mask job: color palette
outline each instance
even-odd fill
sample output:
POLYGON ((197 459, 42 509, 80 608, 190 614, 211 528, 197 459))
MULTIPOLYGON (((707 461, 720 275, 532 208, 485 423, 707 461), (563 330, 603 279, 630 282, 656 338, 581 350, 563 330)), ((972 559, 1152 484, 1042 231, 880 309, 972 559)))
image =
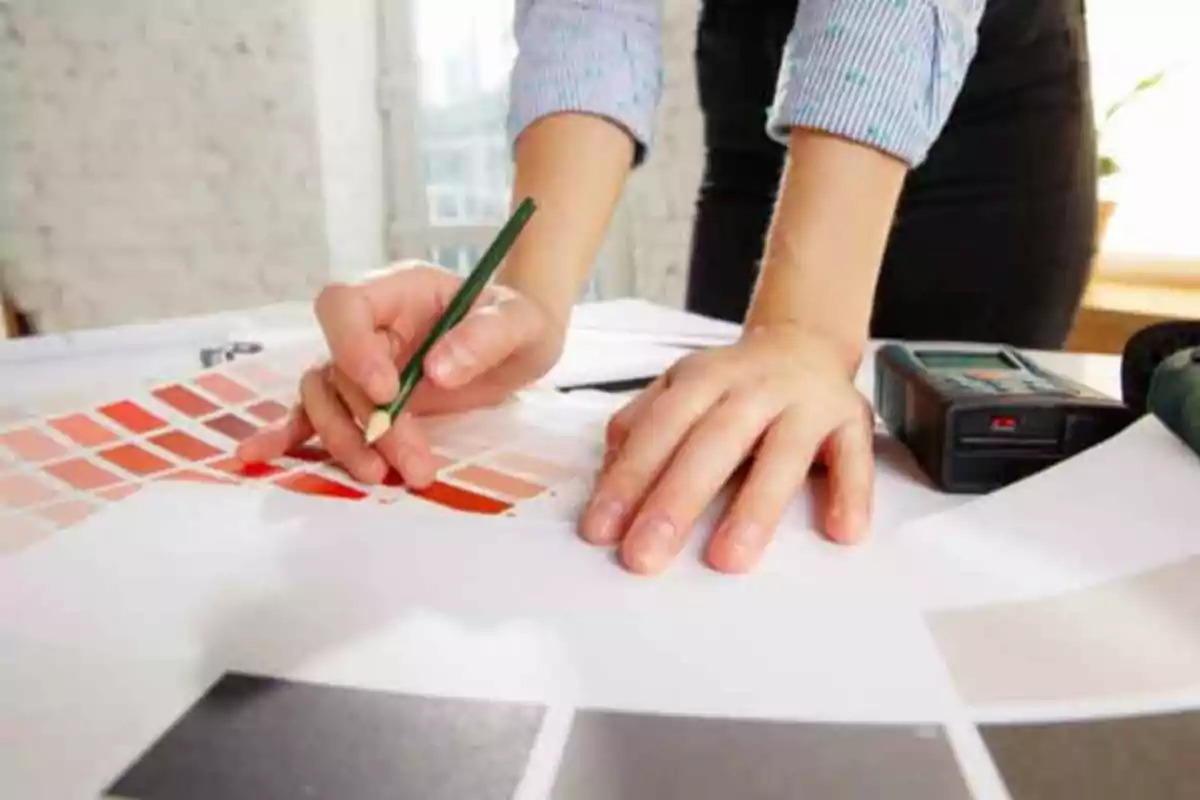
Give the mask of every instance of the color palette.
POLYGON ((576 712, 553 789, 552 800, 647 800, 654 798, 686 798, 690 800, 789 800, 793 798, 889 798, 895 800, 970 800, 971 796, 946 736, 939 727, 889 725, 800 723, 669 716, 598 711, 576 712))
POLYGON ((287 352, 233 362, 186 379, 147 386, 146 391, 72 410, 59 402, 52 413, 39 417, 25 413, 0 429, 0 530, 11 531, 0 550, 8 553, 39 540, 47 530, 71 526, 151 483, 186 483, 254 487, 340 501, 394 502, 403 497, 453 511, 484 515, 517 514, 523 503, 556 496, 556 488, 587 476, 585 452, 591 444, 546 431, 533 422, 502 408, 429 420, 437 481, 423 490, 411 490, 394 471, 378 487, 360 484, 343 471, 317 441, 299 446, 271 464, 241 464, 234 456, 237 445, 265 425, 276 424, 287 418, 302 368, 310 362, 287 352))
POLYGON ((1135 695, 1155 695, 1200 687, 1200 556, 1066 595, 1023 602, 939 612, 930 616, 929 625, 963 697, 972 704, 1027 703, 1117 699, 1135 695))
POLYGON ((541 723, 543 709, 535 705, 409 695, 284 680, 234 673, 225 675, 117 780, 107 794, 127 800, 206 797, 227 800, 292 800, 303 797, 375 800, 407 798, 426 800, 509 800, 519 784, 541 723))
POLYGON ((1057 800, 1061 798, 1086 798, 1090 800, 1131 800, 1144 798, 1158 800, 1192 800, 1198 796, 1196 756, 1200 751, 1200 711, 1189 710, 1145 716, 1030 724, 995 724, 981 728, 983 739, 1013 800, 1057 800))

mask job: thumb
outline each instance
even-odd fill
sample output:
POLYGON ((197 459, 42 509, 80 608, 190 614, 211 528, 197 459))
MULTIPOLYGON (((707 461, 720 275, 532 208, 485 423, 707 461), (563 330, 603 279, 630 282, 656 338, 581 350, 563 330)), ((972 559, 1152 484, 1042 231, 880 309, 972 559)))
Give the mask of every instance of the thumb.
POLYGON ((424 370, 431 380, 442 388, 451 389, 462 387, 499 365, 515 353, 549 336, 549 324, 545 314, 536 304, 508 289, 500 287, 494 290, 493 301, 475 308, 431 348, 425 359, 424 370))

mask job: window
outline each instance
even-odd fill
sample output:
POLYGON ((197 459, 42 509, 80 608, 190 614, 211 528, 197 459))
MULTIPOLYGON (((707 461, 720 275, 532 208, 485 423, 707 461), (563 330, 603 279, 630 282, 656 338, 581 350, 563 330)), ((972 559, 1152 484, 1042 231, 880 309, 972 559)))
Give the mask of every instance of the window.
POLYGON ((1089 31, 1097 113, 1102 121, 1105 110, 1143 79, 1166 69, 1165 78, 1153 89, 1142 94, 1102 129, 1101 152, 1114 158, 1121 170, 1102 187, 1102 196, 1117 203, 1103 245, 1102 265, 1173 263, 1200 275, 1200 229, 1194 212, 1200 197, 1200 161, 1195 154, 1195 132, 1200 129, 1200 62, 1196 42, 1200 37, 1200 5, 1194 0, 1089 0, 1089 31))
MULTIPOLYGON (((506 128, 509 72, 517 51, 512 37, 512 0, 383 0, 380 6, 381 50, 388 207, 388 254, 393 260, 423 253, 435 263, 464 273, 473 267, 509 213, 512 169, 506 128)), ((585 297, 596 295, 595 275, 604 268, 603 258, 595 267, 585 297)))

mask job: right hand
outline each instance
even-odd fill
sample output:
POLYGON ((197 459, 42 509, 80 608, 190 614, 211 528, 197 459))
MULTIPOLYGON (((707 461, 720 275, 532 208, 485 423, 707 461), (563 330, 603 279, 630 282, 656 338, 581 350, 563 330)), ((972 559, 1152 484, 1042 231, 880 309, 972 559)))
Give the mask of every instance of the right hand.
POLYGON ((425 377, 388 433, 372 447, 365 445, 361 428, 376 406, 392 400, 398 389, 399 373, 459 288, 463 279, 431 265, 416 264, 359 285, 334 284, 325 288, 316 299, 315 311, 332 356, 330 360, 309 370, 300 381, 300 399, 284 422, 260 431, 239 445, 237 456, 246 463, 264 462, 280 456, 316 435, 331 455, 356 479, 367 484, 379 483, 393 466, 407 484, 422 488, 433 481, 435 470, 426 436, 415 417, 422 414, 456 412, 500 403, 514 391, 543 376, 559 358, 566 328, 538 303, 510 288, 488 287, 464 319, 432 347, 424 361, 425 377))

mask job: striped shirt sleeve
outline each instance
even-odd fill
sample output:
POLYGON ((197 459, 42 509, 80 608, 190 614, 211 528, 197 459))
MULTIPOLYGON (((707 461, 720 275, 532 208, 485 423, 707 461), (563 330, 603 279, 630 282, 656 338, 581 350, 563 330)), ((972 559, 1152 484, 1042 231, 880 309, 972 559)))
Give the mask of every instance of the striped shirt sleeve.
POLYGON ((654 116, 661 94, 661 0, 515 0, 514 33, 518 53, 510 76, 510 98, 507 125, 510 144, 527 127, 541 117, 562 112, 588 113, 607 118, 627 131, 634 140, 639 163, 652 141, 654 116))
POLYGON ((887 151, 914 167, 921 164, 947 121, 977 47, 977 29, 987 0, 800 0, 795 23, 786 44, 775 97, 768 115, 768 131, 777 141, 786 142, 791 127, 807 127, 825 131, 887 151))

